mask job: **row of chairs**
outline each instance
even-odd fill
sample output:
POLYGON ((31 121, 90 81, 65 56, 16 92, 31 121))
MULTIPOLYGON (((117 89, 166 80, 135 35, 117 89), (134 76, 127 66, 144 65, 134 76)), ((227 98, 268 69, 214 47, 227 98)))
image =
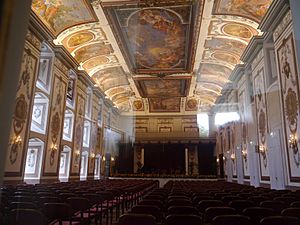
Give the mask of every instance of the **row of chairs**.
POLYGON ((44 185, 23 185, 2 187, 0 191, 2 199, 1 206, 0 224, 15 225, 24 225, 28 224, 32 225, 51 224, 63 224, 66 222, 69 224, 101 224, 103 214, 106 218, 106 224, 112 224, 113 212, 115 211, 116 218, 129 207, 133 206, 138 199, 153 188, 158 187, 158 182, 152 181, 130 180, 123 180, 119 181, 111 180, 102 180, 98 181, 72 182, 64 183, 60 183, 44 185))
POLYGON ((224 182, 194 182, 169 182, 163 188, 155 190, 141 200, 137 206, 133 207, 131 211, 124 215, 120 218, 119 225, 131 225, 138 221, 145 220, 142 224, 184 225, 199 225, 203 224, 224 225, 236 225, 240 224, 247 225, 252 225, 265 224, 263 225, 278 224, 300 224, 299 191, 292 192, 287 190, 277 191, 261 188, 257 188, 224 182))

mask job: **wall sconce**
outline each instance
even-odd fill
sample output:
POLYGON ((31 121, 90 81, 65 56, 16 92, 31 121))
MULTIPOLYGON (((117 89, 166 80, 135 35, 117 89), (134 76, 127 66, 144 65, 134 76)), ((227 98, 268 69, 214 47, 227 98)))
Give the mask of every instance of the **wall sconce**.
POLYGON ((90 156, 92 159, 95 158, 95 153, 91 153, 90 156))
POLYGON ((236 158, 235 154, 233 152, 230 156, 230 157, 233 162, 236 158))
POLYGON ((104 155, 102 159, 104 161, 106 161, 106 157, 104 155))
POLYGON ((290 134, 288 142, 289 142, 289 146, 293 151, 293 152, 295 156, 298 152, 298 139, 296 135, 297 134, 290 134))
POLYGON ((51 149, 52 151, 56 151, 58 148, 57 149, 57 144, 53 143, 52 144, 51 149))
POLYGON ((263 145, 259 145, 259 150, 258 148, 260 155, 261 153, 264 157, 266 155, 266 151, 267 151, 266 147, 263 145))
POLYGON ((246 162, 247 160, 247 149, 243 149, 242 152, 242 156, 246 162))
POLYGON ((16 136, 15 139, 14 137, 10 143, 12 145, 16 145, 16 146, 22 143, 22 139, 20 135, 16 136))
POLYGON ((76 156, 79 156, 80 154, 80 150, 76 150, 78 151, 75 151, 76 156))
POLYGON ((218 164, 220 160, 219 159, 218 157, 216 160, 217 164, 218 164))
POLYGON ((111 161, 115 161, 115 158, 113 157, 111 157, 111 161))

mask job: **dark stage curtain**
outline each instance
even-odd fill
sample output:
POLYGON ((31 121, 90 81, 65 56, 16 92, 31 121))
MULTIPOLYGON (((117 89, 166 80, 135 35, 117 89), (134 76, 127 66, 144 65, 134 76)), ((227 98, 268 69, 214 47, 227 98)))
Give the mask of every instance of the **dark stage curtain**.
POLYGON ((149 144, 144 147, 144 167, 142 168, 142 172, 147 173, 173 174, 184 174, 185 164, 185 146, 181 144, 149 144))
POLYGON ((198 153, 199 171, 199 175, 215 175, 216 173, 216 159, 214 156, 214 152, 215 144, 213 143, 200 143, 198 146, 198 153))

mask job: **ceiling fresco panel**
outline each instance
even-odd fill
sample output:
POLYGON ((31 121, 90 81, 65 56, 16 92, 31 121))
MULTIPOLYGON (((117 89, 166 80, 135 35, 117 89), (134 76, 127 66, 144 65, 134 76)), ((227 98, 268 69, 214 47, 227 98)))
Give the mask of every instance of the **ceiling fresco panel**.
POLYGON ((182 79, 177 78, 175 79, 136 79, 135 82, 141 96, 145 98, 148 97, 159 97, 163 96, 168 97, 186 97, 189 89, 190 82, 190 78, 180 78, 182 79))
POLYGON ((103 43, 99 42, 101 43, 94 43, 90 45, 87 45, 75 51, 75 59, 79 62, 84 62, 88 60, 93 57, 104 55, 107 55, 113 53, 112 45, 103 43))
POLYGON ((163 112, 161 113, 170 112, 180 112, 181 99, 180 97, 176 98, 173 97, 169 98, 161 97, 163 98, 149 98, 149 111, 152 112, 163 112))
POLYGON ((206 60, 218 60, 216 61, 232 64, 230 65, 234 66, 240 62, 239 57, 238 55, 235 55, 229 52, 221 51, 215 50, 217 51, 205 50, 203 54, 203 59, 206 60))
POLYGON ((213 14, 230 15, 240 16, 243 17, 251 19, 257 22, 260 22, 265 14, 267 10, 272 2, 272 0, 216 0, 214 5, 213 14))
POLYGON ((98 67, 110 65, 118 63, 118 59, 113 55, 103 55, 101 56, 97 56, 87 61, 83 64, 83 68, 89 73, 90 72, 94 69, 98 67))
POLYGON ((205 43, 204 47, 207 49, 215 50, 226 51, 240 56, 243 52, 247 45, 242 42, 235 40, 227 38, 220 38, 214 37, 209 40, 206 40, 205 43))
POLYGON ((102 89, 102 90, 106 91, 111 88, 119 86, 128 85, 129 83, 126 75, 122 67, 111 67, 113 68, 109 68, 101 70, 100 70, 93 75, 92 77, 96 82, 102 89))
POLYGON ((105 7, 106 12, 120 41, 120 46, 123 50, 131 67, 134 72, 139 74, 148 73, 177 73, 190 71, 192 67, 192 57, 194 45, 193 43, 198 41, 194 38, 194 34, 195 26, 200 24, 197 18, 193 13, 200 4, 191 2, 190 3, 179 5, 170 4, 169 6, 148 8, 140 8, 136 5, 130 6, 105 7))
POLYGON ((33 0, 31 7, 36 16, 37 16, 50 31, 55 37, 61 32, 66 29, 73 26, 81 24, 90 22, 94 22, 98 20, 93 10, 89 5, 88 1, 84 0, 33 0))
POLYGON ((251 26, 246 24, 229 21, 226 21, 218 19, 219 20, 212 20, 210 23, 208 30, 208 34, 211 36, 216 37, 220 37, 224 36, 228 38, 237 38, 246 43, 248 43, 252 37, 257 35, 259 34, 257 30, 251 26))
POLYGON ((229 77, 230 73, 231 75, 232 70, 225 66, 217 64, 209 63, 201 63, 199 71, 200 75, 200 76, 207 75, 217 75, 225 77, 229 77))

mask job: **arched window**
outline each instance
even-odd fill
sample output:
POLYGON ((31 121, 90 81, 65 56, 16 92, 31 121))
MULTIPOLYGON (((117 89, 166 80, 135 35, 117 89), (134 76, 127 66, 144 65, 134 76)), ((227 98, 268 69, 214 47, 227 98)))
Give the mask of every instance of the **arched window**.
POLYGON ((44 148, 44 142, 37 138, 33 138, 29 139, 27 154, 26 158, 25 171, 24 180, 28 183, 39 183, 40 175, 41 173, 42 159, 44 148))
POLYGON ((39 92, 38 91, 35 95, 33 109, 31 123, 31 131, 44 134, 46 133, 47 123, 48 119, 47 118, 48 114, 49 100, 43 93, 39 92))
POLYGON ((236 112, 224 112, 222 113, 216 113, 215 118, 215 125, 219 126, 220 125, 226 124, 226 123, 234 121, 238 121, 240 118, 239 114, 236 112))
POLYGON ((86 180, 87 178, 88 161, 88 153, 89 152, 86 151, 82 152, 81 158, 80 171, 80 180, 86 180))
POLYGON ((66 110, 65 111, 64 123, 63 134, 63 139, 68 141, 72 141, 73 132, 74 120, 74 113, 69 109, 68 109, 66 110))
POLYGON ((97 154, 95 158, 95 163, 94 178, 96 179, 100 179, 101 163, 101 158, 100 154, 97 154))
POLYGON ((207 137, 209 134, 209 118, 207 113, 199 113, 201 114, 197 114, 197 123, 199 128, 200 136, 205 137, 207 137))
POLYGON ((50 93, 51 83, 51 77, 53 67, 54 59, 54 54, 52 50, 47 44, 44 43, 42 44, 41 53, 39 65, 39 69, 38 78, 36 84, 37 87, 49 94, 50 93))
POLYGON ((90 142, 91 126, 91 122, 86 120, 85 122, 84 120, 84 126, 83 141, 83 147, 89 148, 88 147, 90 146, 90 142))
POLYGON ((62 182, 68 181, 70 168, 71 150, 72 149, 68 146, 64 146, 60 156, 60 161, 59 176, 59 180, 62 182))
POLYGON ((75 96, 76 82, 77 76, 75 72, 71 70, 69 72, 69 77, 67 91, 66 102, 68 107, 73 108, 75 107, 75 96))

